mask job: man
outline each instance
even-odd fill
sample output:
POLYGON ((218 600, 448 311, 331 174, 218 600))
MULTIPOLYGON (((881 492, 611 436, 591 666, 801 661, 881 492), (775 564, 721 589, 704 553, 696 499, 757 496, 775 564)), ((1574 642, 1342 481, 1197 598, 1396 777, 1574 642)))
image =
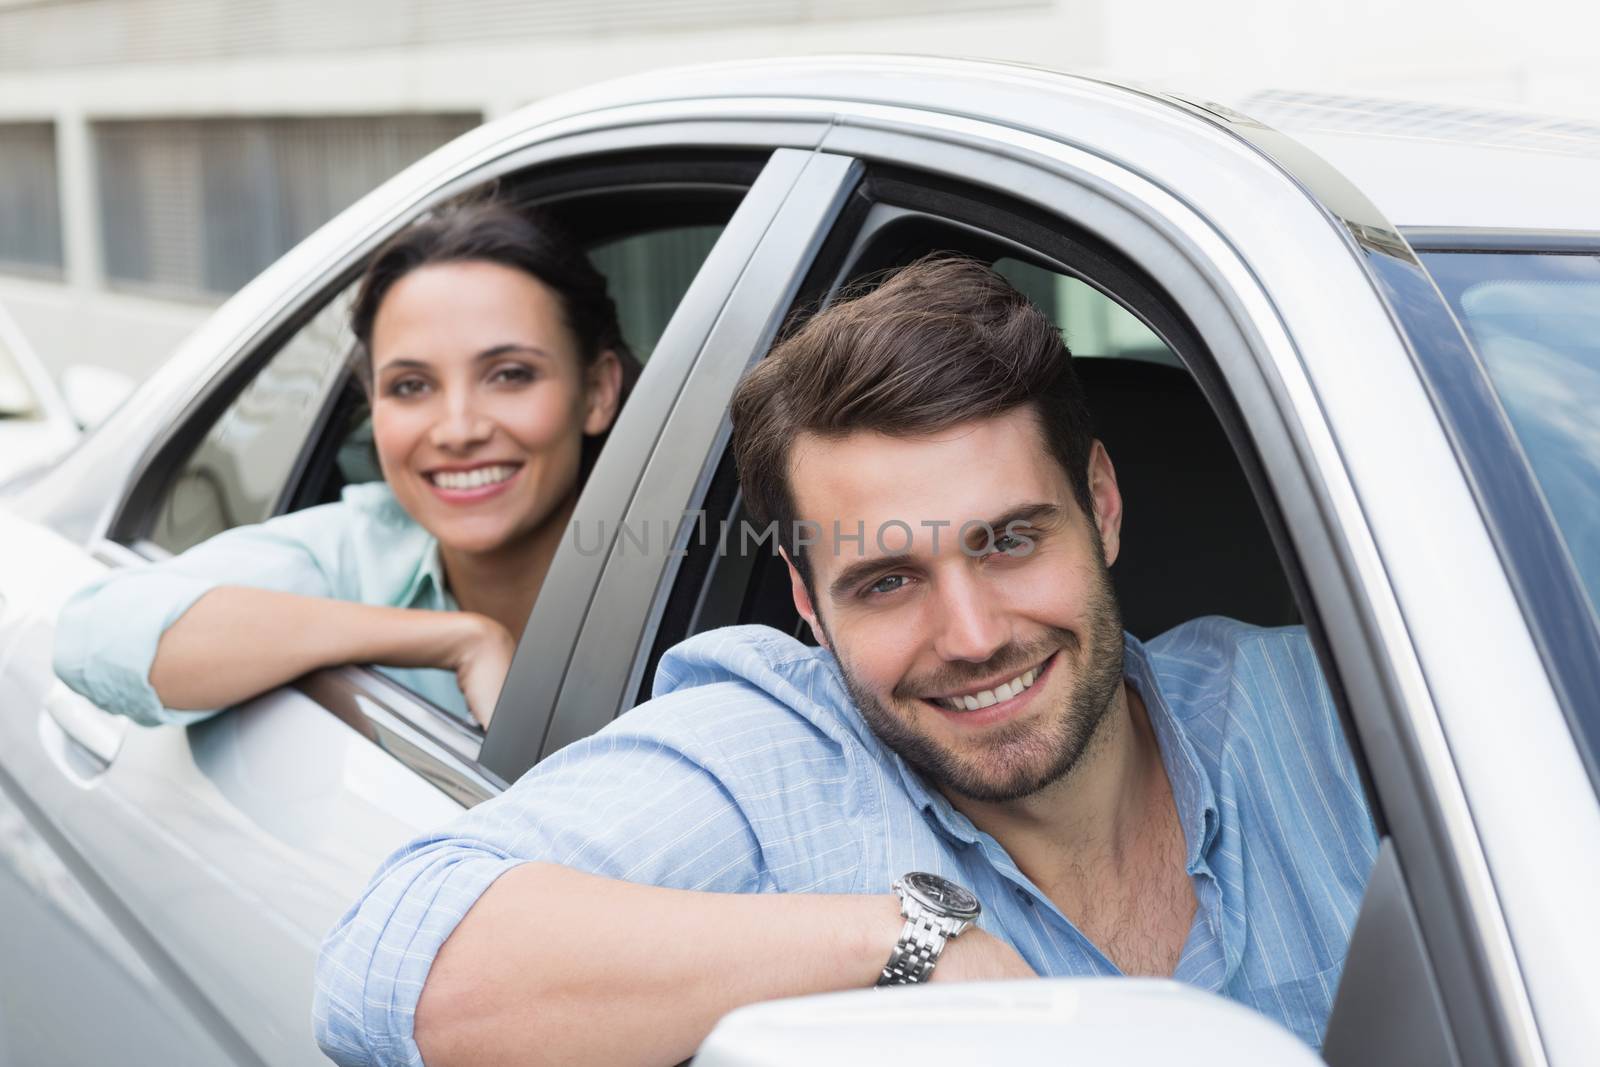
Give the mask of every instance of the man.
POLYGON ((697 636, 664 656, 652 700, 532 770, 509 791, 393 856, 323 947, 315 1015, 322 1047, 344 1063, 590 1062, 670 1064, 689 1055, 722 1013, 752 1001, 903 980, 1133 974, 1171 976, 1243 1001, 1318 1044, 1376 843, 1355 770, 1312 652, 1300 630, 1263 631, 1218 618, 1195 621, 1144 646, 1123 632, 1106 568, 1117 558, 1123 508, 1110 458, 1096 440, 1059 331, 998 275, 968 260, 930 260, 906 268, 869 293, 822 311, 746 376, 734 401, 735 447, 745 499, 758 524, 777 521, 798 609, 823 647, 815 650, 765 627, 734 628, 697 636))

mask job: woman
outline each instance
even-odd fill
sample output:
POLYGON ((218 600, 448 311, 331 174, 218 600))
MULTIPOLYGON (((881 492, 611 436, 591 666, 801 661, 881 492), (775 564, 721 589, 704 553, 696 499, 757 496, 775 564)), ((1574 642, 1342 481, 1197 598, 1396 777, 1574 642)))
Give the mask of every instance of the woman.
POLYGON ((407 228, 381 248, 361 282, 351 320, 358 343, 356 370, 370 399, 372 434, 384 481, 348 486, 339 501, 221 534, 168 561, 111 573, 73 596, 58 620, 54 666, 66 684, 107 709, 147 723, 192 721, 280 686, 312 670, 348 663, 373 663, 461 718, 487 724, 526 620, 573 512, 581 481, 624 397, 624 367, 632 367, 604 281, 580 250, 545 225, 502 205, 483 203, 453 209, 407 228))

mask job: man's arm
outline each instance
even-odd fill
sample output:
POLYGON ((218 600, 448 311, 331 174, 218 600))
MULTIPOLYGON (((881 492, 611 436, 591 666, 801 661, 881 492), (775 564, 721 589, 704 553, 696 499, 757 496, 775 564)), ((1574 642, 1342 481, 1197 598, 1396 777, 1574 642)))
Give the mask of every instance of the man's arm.
MULTIPOLYGON (((886 962, 902 923, 886 886, 860 884, 847 857, 832 862, 836 877, 807 862, 813 847, 847 853, 856 837, 822 834, 862 800, 841 788, 848 759, 836 745, 744 685, 702 685, 653 701, 536 766, 503 794, 392 855, 325 942, 319 962, 314 1017, 318 1042, 339 1064, 418 1064, 420 1039, 430 1062, 675 1062, 687 1056, 727 1009, 771 996, 870 986, 886 962), (813 892, 780 895, 785 876, 813 892), (716 740, 701 741, 693 727, 714 722, 716 740), (791 775, 775 775, 772 752, 791 775)), ((940 978, 1028 974, 1012 950, 973 929, 955 940, 935 973, 940 978)))
MULTIPOLYGON (((428 1067, 526 1063, 674 1064, 689 1057, 721 1016, 739 1006, 762 1000, 873 985, 887 960, 902 922, 894 895, 730 894, 665 889, 600 878, 550 864, 526 864, 503 874, 479 899, 444 945, 433 964, 416 1011, 415 1040, 428 1067)), ((1034 973, 1011 947, 974 927, 950 943, 935 972, 935 980, 1029 977, 1034 973)))

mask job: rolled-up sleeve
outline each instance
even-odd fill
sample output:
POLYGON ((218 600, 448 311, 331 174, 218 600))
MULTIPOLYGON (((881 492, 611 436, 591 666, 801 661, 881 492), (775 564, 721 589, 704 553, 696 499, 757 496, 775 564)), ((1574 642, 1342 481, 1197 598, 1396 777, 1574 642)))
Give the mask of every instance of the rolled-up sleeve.
POLYGON ((57 619, 53 657, 55 672, 69 687, 101 707, 146 725, 193 723, 216 712, 165 709, 148 679, 162 635, 202 596, 220 585, 244 585, 315 596, 331 596, 329 584, 314 554, 297 535, 305 524, 280 522, 232 529, 171 559, 113 570, 75 593, 63 607, 57 619))
POLYGON ((499 875, 524 862, 542 861, 632 882, 703 891, 750 892, 764 889, 758 838, 715 764, 684 732, 659 728, 683 709, 657 703, 628 714, 598 734, 574 744, 529 772, 504 794, 469 811, 439 833, 420 838, 391 856, 324 942, 318 964, 312 1022, 323 1050, 339 1064, 417 1065, 422 1062, 412 1035, 416 1006, 435 955, 478 898, 499 875))

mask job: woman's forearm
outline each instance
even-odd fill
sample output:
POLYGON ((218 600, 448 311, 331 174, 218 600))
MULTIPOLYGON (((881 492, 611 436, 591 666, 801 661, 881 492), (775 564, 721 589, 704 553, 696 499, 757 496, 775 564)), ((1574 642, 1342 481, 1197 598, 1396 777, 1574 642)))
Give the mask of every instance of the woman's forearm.
POLYGON ((349 663, 373 663, 391 666, 454 668, 462 651, 485 621, 472 614, 383 607, 239 586, 221 586, 203 595, 162 635, 148 678, 164 706, 179 710, 220 708, 254 697, 316 669, 349 663))

